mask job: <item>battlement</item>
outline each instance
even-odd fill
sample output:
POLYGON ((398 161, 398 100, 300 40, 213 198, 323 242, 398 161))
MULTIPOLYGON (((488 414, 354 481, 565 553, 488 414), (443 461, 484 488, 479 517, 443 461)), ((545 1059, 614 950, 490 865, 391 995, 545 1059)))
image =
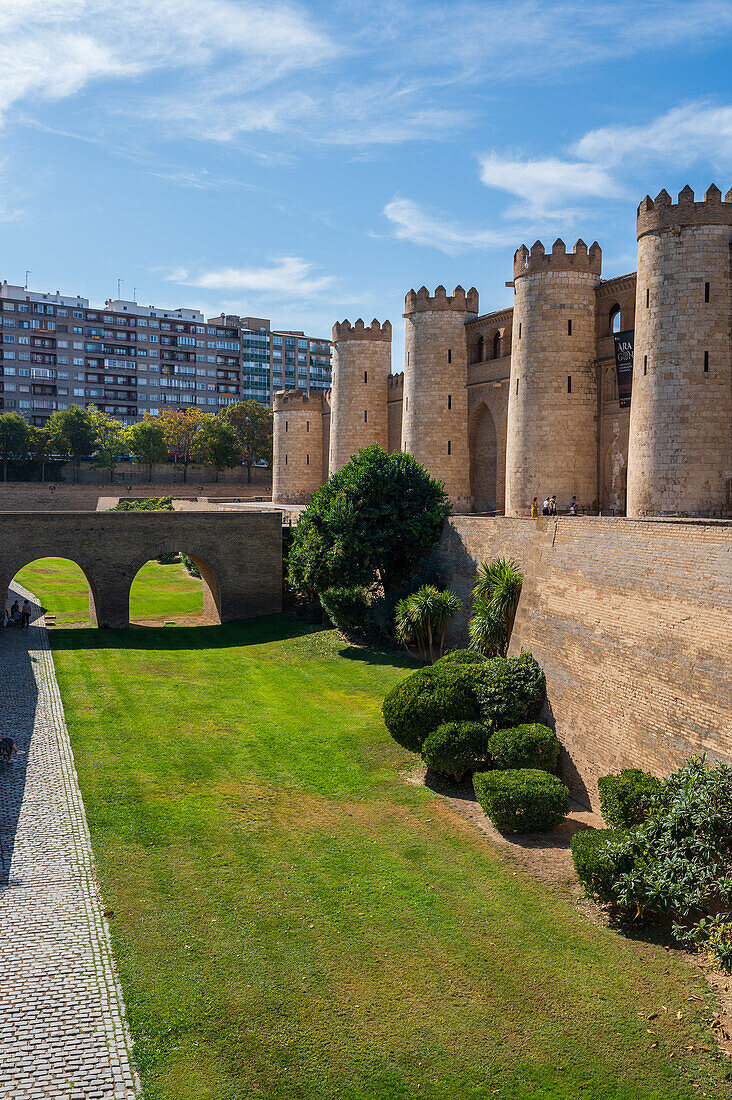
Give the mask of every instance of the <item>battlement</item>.
POLYGON ((275 413, 281 412, 312 411, 316 413, 322 411, 323 398, 321 393, 314 393, 309 396, 305 390, 295 389, 286 391, 278 391, 273 396, 273 409, 275 413))
POLYGON ((402 399, 404 387, 404 371, 396 373, 390 374, 388 378, 388 400, 395 400, 402 399))
POLYGON ((353 325, 346 319, 342 322, 336 322, 332 329, 332 342, 355 340, 365 340, 391 342, 392 328, 390 321, 386 320, 381 324, 375 317, 369 326, 365 325, 363 319, 359 318, 353 325))
POLYGON ((673 203, 670 194, 664 189, 652 200, 648 194, 642 201, 637 209, 637 238, 639 239, 647 233, 662 229, 695 225, 725 225, 732 226, 732 187, 723 198, 720 189, 713 184, 706 191, 703 200, 695 202, 695 193, 687 184, 679 194, 677 203, 673 203))
POLYGON ((430 295, 426 287, 422 286, 418 291, 410 290, 405 297, 405 317, 416 312, 439 311, 460 311, 468 313, 477 313, 479 308, 479 298, 478 291, 473 287, 466 292, 463 287, 459 285, 455 288, 452 296, 448 296, 444 286, 440 285, 436 287, 434 295, 430 295))
POLYGON ((523 244, 514 254, 514 279, 533 273, 544 273, 549 271, 584 272, 600 276, 602 263, 602 250, 596 241, 588 248, 583 239, 578 239, 572 251, 568 252, 564 241, 559 237, 553 244, 551 253, 547 253, 541 241, 537 240, 530 250, 523 244))

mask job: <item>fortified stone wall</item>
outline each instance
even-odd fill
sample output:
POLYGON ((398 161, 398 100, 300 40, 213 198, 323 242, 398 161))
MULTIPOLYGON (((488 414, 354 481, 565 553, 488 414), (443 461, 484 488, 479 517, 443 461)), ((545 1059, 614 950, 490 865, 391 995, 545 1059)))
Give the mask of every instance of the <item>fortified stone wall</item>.
POLYGON ((0 484, 0 512, 95 511, 100 497, 109 496, 138 499, 153 496, 165 496, 194 500, 198 498, 252 501, 258 498, 269 501, 271 494, 269 484, 207 484, 201 487, 196 481, 184 485, 179 482, 165 483, 129 482, 72 485, 63 483, 44 484, 37 482, 0 484))
POLYGON ((301 389, 275 393, 273 407, 273 430, 274 448, 272 501, 277 504, 303 504, 308 502, 313 492, 323 484, 323 422, 324 402, 321 395, 308 395, 301 389))
POLYGON ((375 442, 386 450, 388 446, 388 421, 387 402, 388 384, 391 368, 391 324, 387 320, 382 325, 375 318, 368 328, 360 317, 352 326, 348 320, 333 325, 333 374, 331 404, 330 449, 329 474, 334 473, 341 469, 353 455, 375 442))
POLYGON ((562 770, 578 799, 597 807, 597 777, 627 766, 638 766, 662 776, 695 752, 706 752, 711 757, 732 762, 732 523, 720 522, 569 518, 539 520, 454 517, 447 526, 439 549, 449 585, 464 599, 464 613, 452 639, 465 641, 465 625, 478 563, 502 556, 515 558, 524 570, 525 580, 510 650, 530 649, 547 674, 548 701, 543 720, 555 727, 565 750, 562 770))
POLYGON ((401 449, 404 383, 404 373, 389 375, 388 384, 387 411, 388 417, 388 454, 401 449))

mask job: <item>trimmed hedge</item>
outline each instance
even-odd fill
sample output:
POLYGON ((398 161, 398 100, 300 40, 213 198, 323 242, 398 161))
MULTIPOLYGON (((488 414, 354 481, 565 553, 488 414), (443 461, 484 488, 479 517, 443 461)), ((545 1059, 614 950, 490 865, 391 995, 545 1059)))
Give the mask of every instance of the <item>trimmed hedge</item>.
POLYGON ((548 772, 555 772, 560 748, 559 742, 554 731, 538 723, 526 723, 507 729, 497 730, 490 738, 490 755, 493 766, 499 769, 539 769, 548 772))
POLYGON ((616 899, 613 883, 617 881, 620 871, 616 857, 606 851, 608 842, 618 839, 622 835, 620 830, 613 829, 586 829, 576 833, 571 839, 571 852, 575 870, 578 879, 584 888, 586 896, 611 905, 616 899))
POLYGON ((556 777, 538 769, 520 769, 514 770, 479 772, 473 778, 476 795, 484 811, 496 827, 503 832, 541 832, 550 830, 563 821, 570 809, 569 791, 556 777))
POLYGON ((438 669, 434 666, 418 670, 395 686, 387 695, 382 706, 384 721, 391 734, 400 745, 414 752, 420 752, 425 741, 430 733, 445 722, 464 721, 479 721, 480 713, 475 696, 474 685, 471 675, 472 669, 457 667, 438 669))
POLYGON ((422 757, 426 764, 436 772, 448 775, 460 780, 466 772, 486 766, 489 749, 489 730, 481 723, 472 721, 445 722, 428 735, 422 747, 422 757))
POLYGON ((447 654, 434 663, 433 669, 438 669, 451 668, 457 666, 485 666, 488 660, 481 654, 474 651, 462 649, 453 651, 447 654))
POLYGON ((622 770, 619 774, 601 777, 598 781, 598 786, 602 815, 607 825, 613 828, 628 828, 641 824, 646 820, 652 799, 661 789, 661 782, 650 773, 634 768, 622 770))
POLYGON ((474 669, 475 689, 483 720, 496 729, 514 727, 537 717, 546 697, 546 682, 544 673, 529 651, 522 651, 519 657, 494 658, 487 661, 484 669, 478 668, 474 669))

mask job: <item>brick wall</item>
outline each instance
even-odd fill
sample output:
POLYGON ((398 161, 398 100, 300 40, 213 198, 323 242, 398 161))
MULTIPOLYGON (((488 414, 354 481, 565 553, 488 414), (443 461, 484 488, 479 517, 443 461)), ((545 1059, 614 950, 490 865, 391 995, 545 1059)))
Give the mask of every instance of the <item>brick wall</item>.
MULTIPOLYGON (((440 547, 449 585, 468 603, 477 564, 501 556, 514 556, 526 573, 512 641, 512 653, 528 647, 547 673, 548 700, 544 721, 555 726, 563 748, 564 776, 582 802, 597 806, 597 777, 627 766, 639 766, 662 776, 693 753, 703 752, 732 762, 732 524, 563 517, 553 520, 454 517, 447 526, 440 547)), ((464 614, 456 633, 464 638, 466 618, 464 614)))
POLYGON ((192 499, 196 497, 253 500, 257 496, 269 501, 271 494, 270 487, 255 480, 250 484, 206 484, 201 488, 200 484, 192 479, 185 487, 181 482, 167 483, 130 482, 110 484, 44 484, 36 482, 0 484, 0 512, 95 511, 100 497, 139 498, 153 496, 172 496, 179 499, 192 499))

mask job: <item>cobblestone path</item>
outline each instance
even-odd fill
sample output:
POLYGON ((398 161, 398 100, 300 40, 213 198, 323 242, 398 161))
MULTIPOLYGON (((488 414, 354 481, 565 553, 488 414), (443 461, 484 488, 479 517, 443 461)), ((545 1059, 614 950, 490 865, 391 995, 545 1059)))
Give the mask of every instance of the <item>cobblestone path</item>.
MULTIPOLYGON (((12 766, 0 764, 0 1078, 0 1098, 18 1100, 131 1100, 139 1094, 128 1056, 129 1040, 123 1016, 123 1005, 98 892, 88 830, 44 621, 40 616, 28 631, 4 630, 0 636, 0 734, 12 735, 22 753, 12 766)), ((9 595, 23 599, 26 591, 15 584, 9 595)))

